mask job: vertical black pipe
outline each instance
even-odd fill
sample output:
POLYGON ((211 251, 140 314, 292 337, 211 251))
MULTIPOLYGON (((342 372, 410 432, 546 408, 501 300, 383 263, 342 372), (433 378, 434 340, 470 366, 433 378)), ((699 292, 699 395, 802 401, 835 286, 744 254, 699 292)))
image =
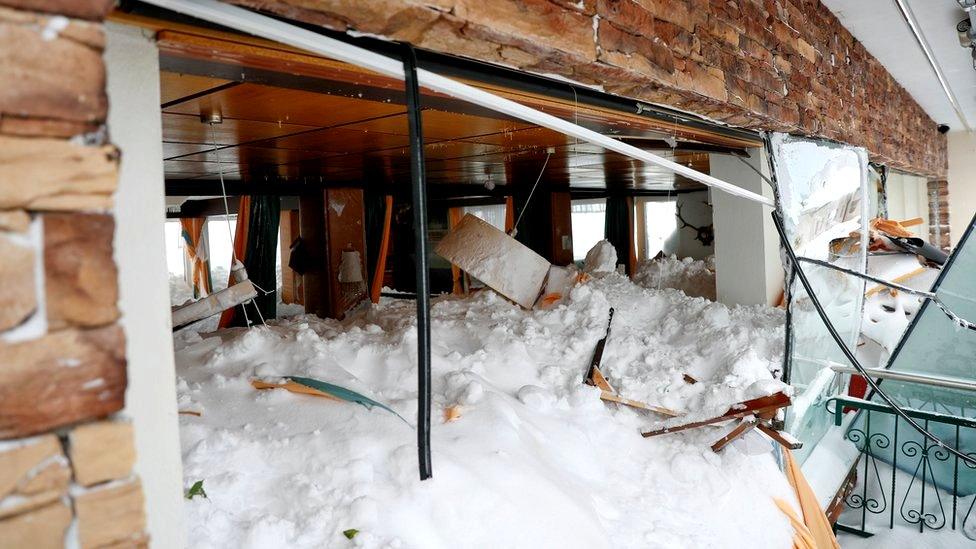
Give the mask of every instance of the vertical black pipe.
POLYGON ((418 413, 417 430, 420 480, 426 480, 432 476, 432 469, 430 444, 431 376, 430 347, 430 332, 428 246, 426 190, 420 98, 416 72, 416 56, 412 46, 405 43, 402 54, 404 69, 410 143, 410 159, 412 190, 413 222, 415 237, 415 249, 417 321, 418 383, 418 413))

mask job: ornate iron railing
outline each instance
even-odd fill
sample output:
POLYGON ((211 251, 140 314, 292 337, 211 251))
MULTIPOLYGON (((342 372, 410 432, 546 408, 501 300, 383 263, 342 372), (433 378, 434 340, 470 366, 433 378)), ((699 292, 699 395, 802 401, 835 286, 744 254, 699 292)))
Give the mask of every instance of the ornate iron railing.
MULTIPOLYGON (((848 427, 845 438, 855 444, 862 454, 855 472, 861 479, 845 499, 846 508, 860 512, 860 525, 838 524, 837 529, 863 536, 874 535, 867 530, 871 515, 887 518, 888 528, 894 528, 897 519, 908 525, 917 525, 919 532, 946 528, 964 530, 976 502, 974 497, 960 518, 960 500, 973 493, 976 486, 976 468, 954 456, 944 448, 919 435, 886 404, 848 397, 834 397, 828 401, 827 410, 833 414, 835 426, 841 426, 845 412, 855 408, 858 417, 848 427), (907 487, 899 486, 899 469, 910 477, 907 487), (879 462, 891 467, 890 478, 879 469, 879 462)), ((938 412, 911 408, 902 408, 908 415, 923 425, 925 429, 938 432, 945 442, 961 449, 976 442, 976 419, 938 412)), ((976 457, 976 452, 968 450, 967 455, 976 457)))

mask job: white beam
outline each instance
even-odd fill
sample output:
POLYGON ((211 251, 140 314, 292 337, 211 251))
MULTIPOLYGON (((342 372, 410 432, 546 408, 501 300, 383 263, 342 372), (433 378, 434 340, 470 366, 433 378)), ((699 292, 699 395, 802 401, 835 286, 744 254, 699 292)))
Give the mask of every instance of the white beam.
POLYGON ((164 237, 165 210, 158 51, 153 41, 139 28, 108 24, 105 56, 110 109, 108 123, 111 140, 122 150, 118 187, 115 197, 115 258, 118 268, 121 320, 125 332, 128 384, 124 414, 133 421, 137 454, 135 470, 142 482, 147 514, 147 528, 153 547, 173 548, 186 546, 183 518, 182 470, 176 397, 176 384, 170 318, 169 286, 164 237))

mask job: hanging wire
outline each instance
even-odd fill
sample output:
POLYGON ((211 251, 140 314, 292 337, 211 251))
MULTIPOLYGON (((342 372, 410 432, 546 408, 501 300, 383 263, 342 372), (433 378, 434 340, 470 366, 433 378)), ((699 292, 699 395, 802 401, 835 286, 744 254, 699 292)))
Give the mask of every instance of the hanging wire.
MULTIPOLYGON (((225 219, 232 250, 232 260, 231 271, 233 272, 235 266, 241 263, 236 255, 236 249, 234 245, 235 238, 231 226, 228 201, 219 149, 216 136, 215 123, 210 121, 211 134, 218 171, 218 174, 221 186, 222 196, 225 212, 225 219)), ((246 311, 246 303, 241 304, 241 309, 245 317, 246 326, 250 327, 251 323, 248 315, 246 311)), ((262 324, 266 325, 258 307, 256 302, 253 299, 249 301, 257 310, 262 321, 262 324)))
POLYGON ((547 151, 547 155, 543 165, 520 213, 513 226, 510 236, 515 236, 520 222, 528 208, 537 187, 541 180, 552 153, 547 151))
POLYGON ((878 284, 886 286, 908 294, 930 300, 944 312, 954 323, 963 328, 976 331, 976 324, 965 319, 954 313, 939 297, 936 293, 919 290, 853 270, 842 267, 820 260, 798 256, 798 260, 827 268, 853 276, 874 282, 878 284))

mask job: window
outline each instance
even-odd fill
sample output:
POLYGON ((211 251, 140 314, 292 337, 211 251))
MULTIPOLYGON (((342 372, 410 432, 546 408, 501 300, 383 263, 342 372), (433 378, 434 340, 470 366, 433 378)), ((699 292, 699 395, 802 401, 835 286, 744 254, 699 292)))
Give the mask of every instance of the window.
POLYGON ((571 216, 574 260, 581 260, 585 258, 587 252, 599 241, 605 238, 606 199, 598 199, 574 200, 571 204, 571 216))

